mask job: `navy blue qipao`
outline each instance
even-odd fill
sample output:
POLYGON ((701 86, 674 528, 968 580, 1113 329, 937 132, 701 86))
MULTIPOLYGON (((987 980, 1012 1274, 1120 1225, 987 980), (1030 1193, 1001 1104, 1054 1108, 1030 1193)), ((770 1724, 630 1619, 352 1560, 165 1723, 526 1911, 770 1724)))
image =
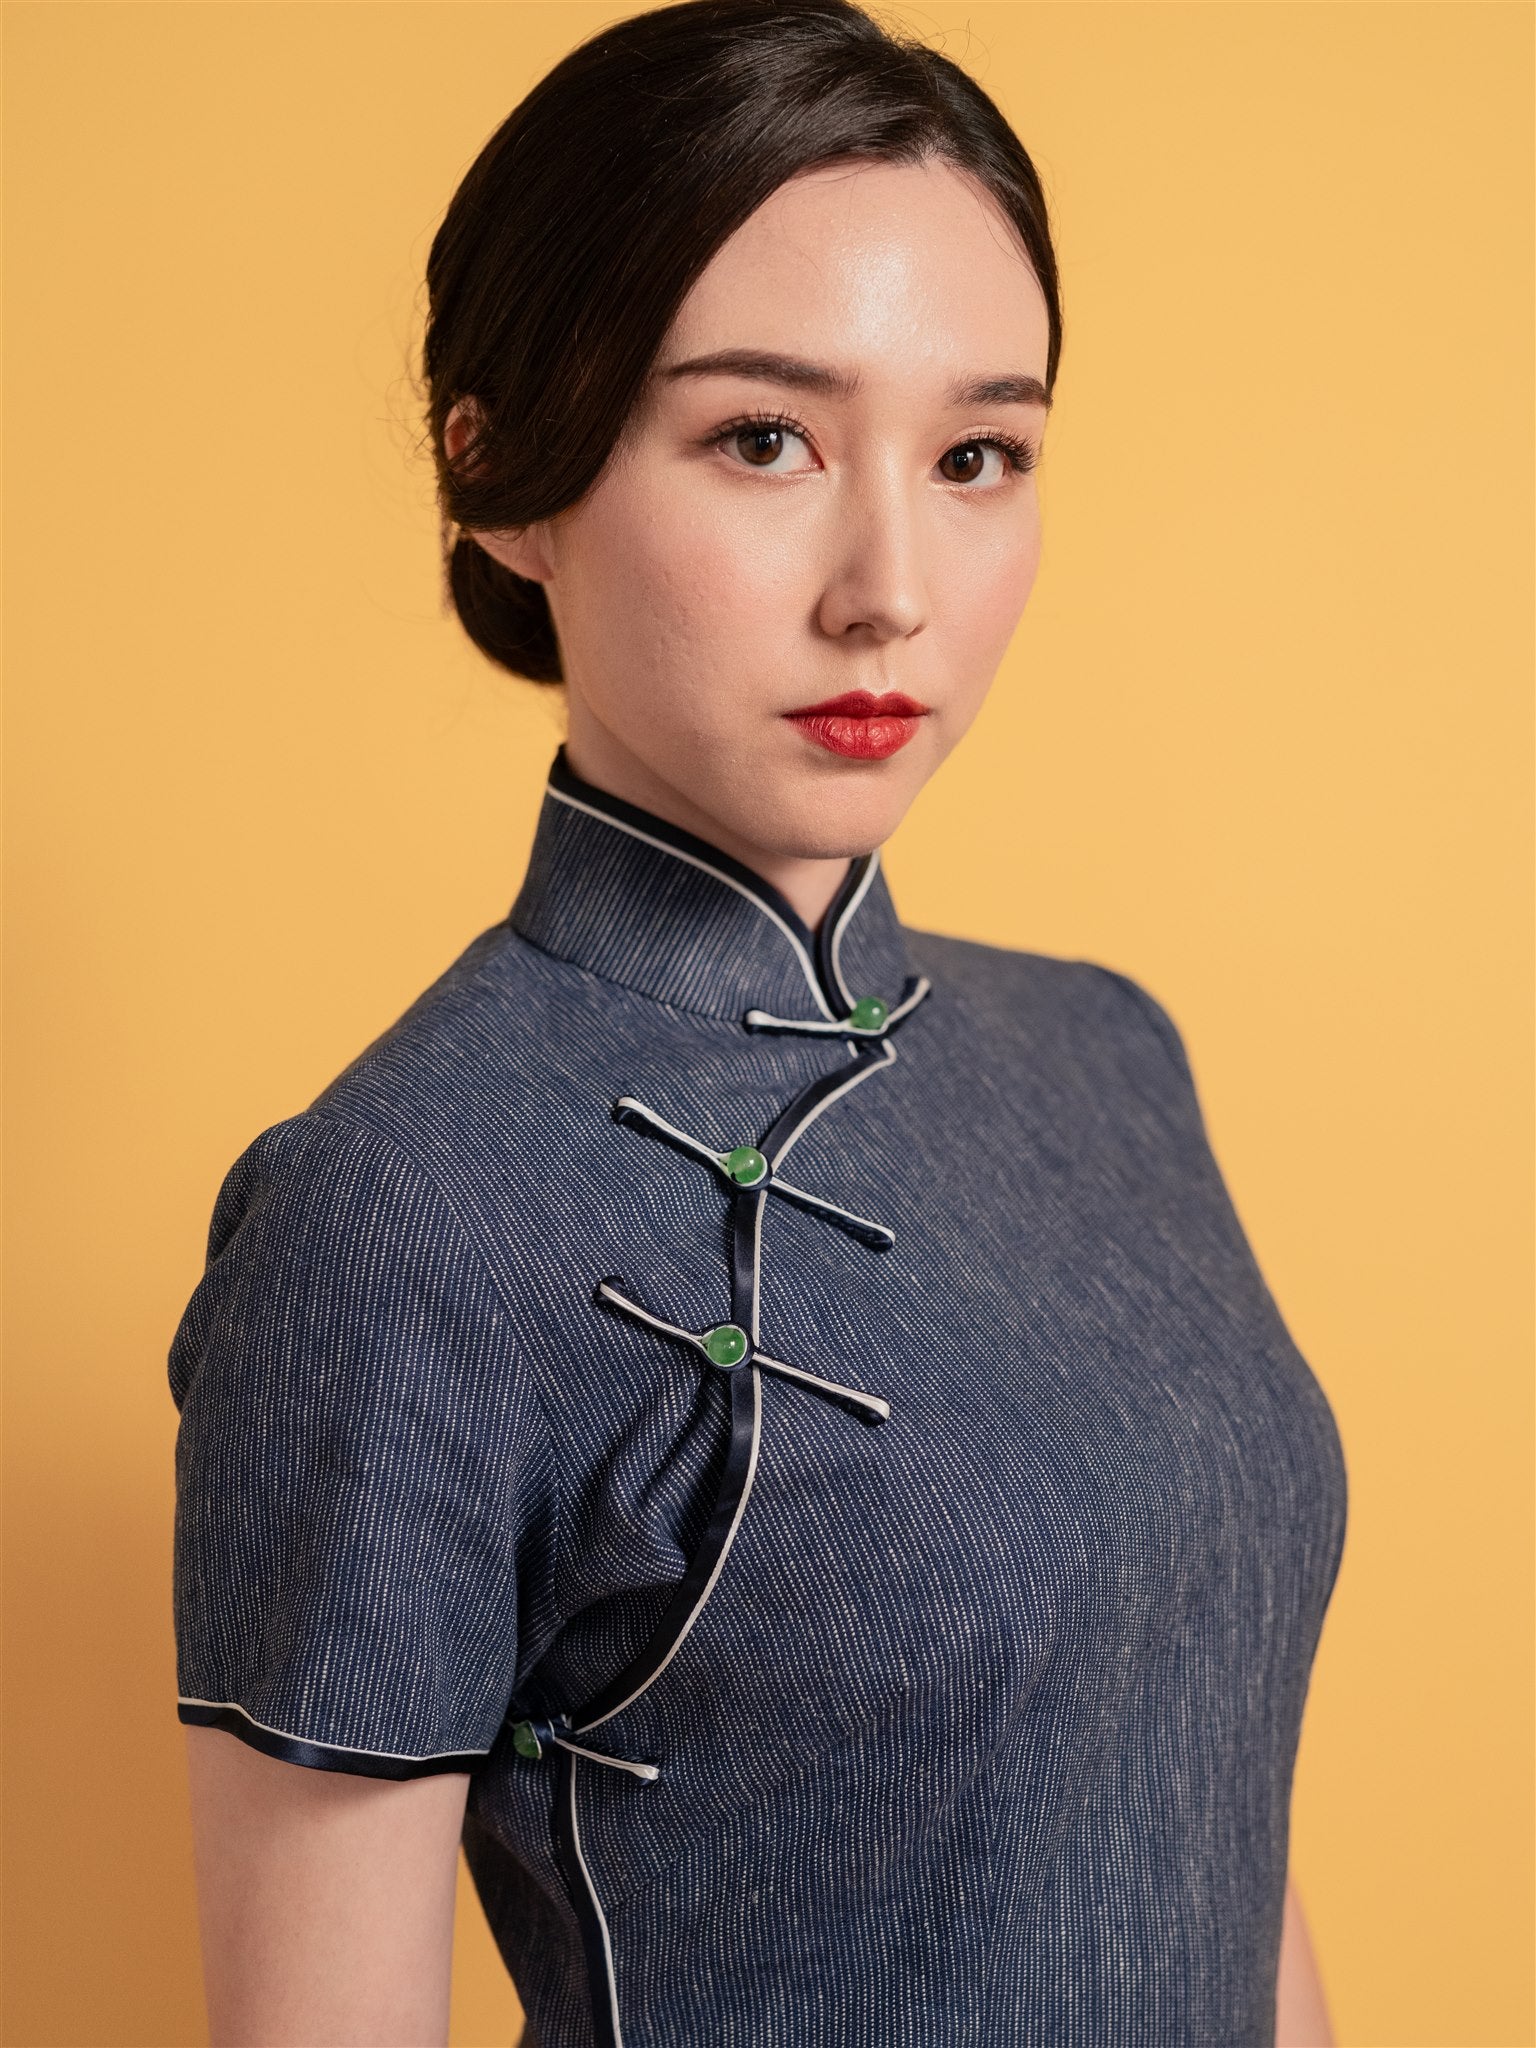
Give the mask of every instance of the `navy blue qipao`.
POLYGON ((558 753, 517 902, 302 1112, 261 1133, 225 1178, 205 1267, 169 1352, 177 1427, 174 1604, 180 1715, 299 1765, 389 1777, 468 1771, 465 1856, 540 2048, 1271 2048, 1294 1757, 1311 1667, 1345 1539, 1346 1475, 1333 1413, 1269 1295, 1212 1153, 1184 1045, 1166 1010, 1131 977, 1098 964, 919 933, 900 924, 877 852, 856 859, 817 934, 768 883, 703 841, 580 780, 558 753))

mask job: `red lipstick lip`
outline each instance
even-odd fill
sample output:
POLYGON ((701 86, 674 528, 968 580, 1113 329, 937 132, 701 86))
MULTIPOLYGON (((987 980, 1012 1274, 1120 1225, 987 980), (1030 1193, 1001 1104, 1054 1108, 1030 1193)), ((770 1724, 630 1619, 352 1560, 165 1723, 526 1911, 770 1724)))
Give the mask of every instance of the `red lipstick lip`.
POLYGON ((782 714, 810 741, 828 751, 855 760, 873 761, 888 758, 909 742, 929 708, 901 692, 889 692, 879 697, 859 688, 818 704, 782 714))
POLYGON ((926 714, 929 707, 899 691, 891 691, 877 697, 866 689, 860 688, 808 706, 798 707, 782 715, 791 718, 829 715, 858 718, 885 717, 914 717, 926 714))

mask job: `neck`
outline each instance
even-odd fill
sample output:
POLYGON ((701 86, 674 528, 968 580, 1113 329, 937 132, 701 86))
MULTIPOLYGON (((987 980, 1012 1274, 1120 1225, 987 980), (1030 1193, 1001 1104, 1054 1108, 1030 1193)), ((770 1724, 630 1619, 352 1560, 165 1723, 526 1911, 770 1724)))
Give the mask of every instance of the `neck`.
POLYGON ((587 783, 645 809, 727 853, 776 887, 814 932, 818 929, 850 866, 848 857, 805 857, 773 853, 742 838, 661 779, 592 722, 573 718, 564 751, 573 771, 587 783))

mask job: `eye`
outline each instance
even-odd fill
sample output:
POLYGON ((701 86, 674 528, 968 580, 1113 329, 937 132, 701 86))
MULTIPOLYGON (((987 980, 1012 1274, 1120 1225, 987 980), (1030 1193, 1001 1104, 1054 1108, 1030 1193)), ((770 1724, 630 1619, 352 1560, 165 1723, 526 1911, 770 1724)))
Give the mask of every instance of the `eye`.
MULTIPOLYGON (((790 439, 809 441, 809 430, 791 416, 777 413, 755 413, 739 416, 716 429, 705 438, 706 446, 726 448, 741 458, 741 465, 771 472, 790 439)), ((981 452, 993 448, 1002 456, 1006 474, 1025 475, 1036 467, 1037 452, 1028 442, 1008 434, 996 432, 958 442, 940 458, 941 467, 959 455, 964 475, 946 477, 946 481, 968 486, 982 471, 981 452)))
POLYGON ((1037 459, 1036 451, 1029 443, 1010 435, 996 433, 985 436, 974 437, 958 443, 941 458, 941 466, 957 456, 965 458, 962 464, 968 474, 947 479, 954 482, 969 483, 978 472, 980 452, 992 447, 1002 454, 1006 470, 1016 475, 1026 474, 1035 468, 1037 459))
POLYGON ((808 439, 808 431, 801 424, 786 416, 775 414, 753 414, 740 417, 717 429, 707 437, 707 444, 733 450, 742 457, 742 465, 768 471, 783 451, 786 436, 803 440, 808 439))

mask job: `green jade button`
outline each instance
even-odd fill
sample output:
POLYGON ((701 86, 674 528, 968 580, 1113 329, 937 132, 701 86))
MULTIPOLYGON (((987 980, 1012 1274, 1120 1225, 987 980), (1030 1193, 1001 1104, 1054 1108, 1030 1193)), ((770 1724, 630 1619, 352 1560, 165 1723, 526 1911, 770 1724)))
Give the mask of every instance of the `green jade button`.
POLYGON ((734 1181, 743 1186, 750 1186, 761 1180, 768 1172, 768 1163, 761 1151, 751 1145, 741 1145, 724 1154, 723 1163, 726 1171, 734 1181))
POLYGON ((515 1724, 512 1731, 513 1746, 518 1755, 535 1761, 542 1756, 543 1752, 541 1743, 530 1722, 525 1720, 515 1724))
POLYGON ((879 1029, 887 1021, 889 1006, 879 997, 865 997, 855 1004, 846 1021, 858 1029, 879 1029))
POLYGON ((713 1327, 703 1338, 704 1349, 711 1361, 720 1366, 729 1366, 739 1363, 749 1349, 746 1333, 739 1327, 729 1322, 713 1327))

